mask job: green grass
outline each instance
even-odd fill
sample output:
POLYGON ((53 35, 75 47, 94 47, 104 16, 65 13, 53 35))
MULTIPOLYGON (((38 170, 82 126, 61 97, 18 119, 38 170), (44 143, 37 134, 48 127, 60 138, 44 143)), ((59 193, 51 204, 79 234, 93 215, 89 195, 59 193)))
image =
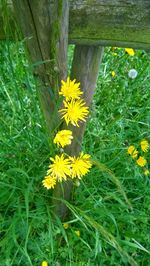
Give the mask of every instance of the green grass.
MULTIPOLYGON (((83 266, 104 266, 139 265, 148 266, 150 259, 149 217, 150 205, 150 178, 144 176, 143 171, 127 153, 127 147, 132 144, 139 148, 140 139, 146 139, 150 142, 150 124, 149 120, 150 114, 150 92, 149 87, 150 65, 148 55, 145 51, 136 51, 134 58, 127 55, 123 49, 117 49, 115 56, 110 48, 106 49, 100 69, 99 77, 83 144, 83 150, 91 154, 94 161, 94 165, 91 171, 81 182, 80 186, 74 188, 71 203, 66 203, 71 212, 68 218, 69 227, 65 230, 57 216, 53 221, 50 202, 51 192, 47 191, 42 187, 41 182, 46 171, 50 156, 54 152, 46 133, 35 90, 36 82, 33 77, 25 55, 22 43, 5 42, 0 43, 0 156, 0 170, 1 174, 0 183, 1 194, 0 199, 1 206, 0 221, 1 225, 0 242, 1 253, 0 258, 0 266, 39 265, 45 259, 50 265, 83 266), (138 72, 137 79, 131 80, 128 76, 128 71, 134 67, 138 72), (80 238, 75 234, 76 230, 80 230, 80 238), (114 69, 116 76, 112 78, 111 73, 114 69)), ((149 152, 147 156, 148 164, 150 165, 149 152)), ((69 54, 74 54, 71 46, 69 54)))

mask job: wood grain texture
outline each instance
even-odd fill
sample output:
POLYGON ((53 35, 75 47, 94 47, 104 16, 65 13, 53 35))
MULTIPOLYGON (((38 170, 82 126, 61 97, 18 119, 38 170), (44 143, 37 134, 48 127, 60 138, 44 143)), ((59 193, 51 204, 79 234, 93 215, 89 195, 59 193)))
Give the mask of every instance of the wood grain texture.
MULTIPOLYGON (((71 78, 77 80, 77 82, 80 82, 80 86, 82 91, 83 91, 83 98, 85 101, 87 106, 90 106, 96 86, 100 65, 102 59, 103 51, 103 47, 87 46, 80 45, 76 45, 74 53, 73 64, 72 62, 71 78)), ((67 147, 67 152, 71 155, 78 155, 81 149, 82 141, 85 129, 86 123, 79 123, 80 127, 76 127, 72 126, 70 127, 73 132, 73 134, 75 137, 72 142, 71 146, 67 147)))
MULTIPOLYGON (((83 92, 83 98, 88 106, 90 106, 93 96, 94 91, 96 87, 96 84, 99 71, 100 63, 102 58, 103 52, 103 47, 87 46, 78 46, 78 44, 75 48, 73 61, 71 73, 71 79, 75 79, 81 83, 81 89, 83 92)), ((55 213, 62 219, 60 220, 65 220, 68 210, 65 204, 60 199, 70 200, 73 186, 72 180, 64 183, 58 183, 54 191, 53 196, 54 198, 53 202, 55 213)), ((64 125, 64 128, 72 131, 74 138, 72 142, 69 146, 65 148, 65 152, 71 156, 78 156, 81 150, 82 141, 84 134, 86 123, 80 123, 80 127, 68 126, 64 125)))
POLYGON ((108 0, 86 0, 82 1, 78 0, 70 0, 70 15, 69 40, 71 43, 75 43, 111 46, 118 46, 129 47, 144 48, 149 49, 150 45, 150 0, 116 0, 112 1, 108 0))
POLYGON ((14 9, 18 23, 21 29, 24 39, 25 44, 28 49, 30 59, 34 67, 33 70, 39 81, 38 92, 42 110, 43 111, 48 130, 50 133, 58 124, 57 109, 56 100, 57 102, 59 84, 61 79, 66 77, 67 73, 67 55, 68 37, 68 33, 69 9, 67 0, 56 0, 51 7, 51 0, 44 0, 40 1, 32 0, 26 0, 22 1, 18 0, 13 0, 14 9))
MULTIPOLYGON (((116 46, 125 47, 129 47, 145 49, 150 49, 150 0, 116 0, 112 1, 108 0, 69 0, 70 7, 69 26, 69 43, 77 44, 90 45, 116 46)), ((0 18, 0 39, 4 38, 4 34, 2 22, 2 15, 0 18)), ((32 0, 34 1, 30 1, 33 7, 34 3, 42 6, 45 4, 45 0, 39 1, 32 0)), ((51 6, 57 1, 50 1, 46 0, 47 4, 46 3, 45 9, 51 9, 51 6)), ((20 4, 20 8, 22 9, 24 5, 24 1, 18 1, 20 4)), ((27 29, 27 36, 29 36, 28 26, 27 29)))

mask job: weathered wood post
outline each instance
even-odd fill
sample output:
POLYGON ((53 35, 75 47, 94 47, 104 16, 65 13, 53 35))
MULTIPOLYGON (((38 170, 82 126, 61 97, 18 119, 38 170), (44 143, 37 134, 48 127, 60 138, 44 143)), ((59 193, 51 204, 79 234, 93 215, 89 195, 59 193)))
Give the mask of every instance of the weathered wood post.
MULTIPOLYGON (((56 118, 57 114, 56 103, 58 96, 58 90, 61 79, 66 79, 67 73, 67 57, 68 35, 68 30, 69 10, 68 1, 64 0, 55 1, 54 3, 44 0, 43 2, 34 0, 30 1, 23 1, 22 3, 18 0, 13 0, 14 5, 22 31, 26 39, 27 45, 32 63, 41 62, 34 70, 34 72, 37 76, 39 80, 39 84, 38 91, 41 104, 43 110, 49 133, 57 126, 57 122, 56 118)), ((81 83, 81 88, 84 92, 84 96, 87 105, 90 105, 95 87, 99 69, 99 65, 103 49, 98 47, 86 46, 76 46, 74 56, 71 76, 81 83)), ((73 143, 66 151, 71 155, 76 155, 79 153, 83 135, 84 134, 85 124, 82 124, 79 129, 71 127, 75 137, 73 143)), ((59 183, 53 193, 54 198, 63 198, 69 200, 71 194, 72 182, 68 183, 64 183, 62 187, 59 183)), ((57 200, 54 200, 55 210, 62 220, 66 214, 66 206, 57 200)))
MULTIPOLYGON (((68 0, 70 6, 69 11, 70 12, 69 19, 69 43, 73 44, 84 45, 116 46, 117 47, 130 47, 132 48, 150 50, 150 0, 122 0, 124 1, 117 0, 113 1, 109 0, 106 1, 102 0, 91 0, 93 1, 85 0, 68 0)), ((18 3, 20 7, 17 14, 18 19, 22 13, 23 6, 25 6, 24 1, 6 0, 1 0, 2 2, 6 1, 11 14, 8 19, 9 21, 10 27, 12 27, 12 31, 8 33, 7 37, 14 38, 15 34, 11 34, 15 31, 13 20, 14 22, 14 12, 12 4, 12 1, 18 3)), ((46 0, 37 1, 33 0, 28 2, 34 6, 35 10, 39 5, 44 9, 48 11, 43 13, 45 17, 52 9, 50 4, 58 2, 53 0, 44 1, 46 0)), ((4 29, 5 27, 3 19, 3 11, 1 7, 1 1, 0 4, 0 40, 6 38, 4 29)))
POLYGON ((35 64, 35 68, 33 70, 34 74, 37 76, 39 83, 37 90, 42 109, 45 119, 48 131, 51 132, 58 124, 57 111, 56 107, 56 103, 58 96, 58 92, 60 81, 61 79, 65 79, 67 74, 67 56, 68 34, 68 29, 69 9, 68 0, 64 0, 48 1, 45 0, 41 1, 31 0, 27 1, 13 0, 14 9, 15 11, 17 20, 22 32, 25 39, 25 43, 28 49, 28 50, 32 64, 35 64))
MULTIPOLYGON (((103 47, 95 46, 87 46, 77 45, 75 48, 73 61, 72 66, 71 74, 71 78, 76 80, 81 83, 81 90, 84 92, 83 97, 87 105, 90 106, 93 96, 94 90, 96 86, 96 83, 99 71, 100 63, 102 58, 103 52, 103 47)), ((64 203, 61 202, 61 198, 68 200, 70 199, 73 182, 69 181, 62 184, 58 184, 55 189, 53 194, 54 198, 53 202, 55 206, 55 211, 62 220, 64 220, 67 213, 67 208, 64 203), (60 197, 60 201, 58 200, 60 197)), ((68 128, 71 129, 73 133, 74 138, 71 145, 66 148, 67 154, 74 156, 78 155, 81 149, 82 141, 85 129, 86 123, 81 123, 79 128, 71 126, 68 128)))
MULTIPOLYGON (((25 39, 26 43, 29 53, 31 61, 33 64, 37 65, 33 72, 37 76, 39 83, 37 90, 39 95, 39 99, 41 104, 41 108, 44 114, 45 119, 49 135, 51 135, 59 123, 58 112, 56 103, 58 98, 58 91, 61 79, 65 80, 67 76, 67 59, 68 37, 69 6, 68 0, 64 0, 48 1, 44 0, 42 1, 38 1, 34 0, 30 1, 24 0, 26 1, 13 0, 14 8, 17 15, 18 21, 25 39)), ((60 204, 57 200, 56 205, 60 204)), ((64 188, 67 187, 65 183, 64 188)), ((58 197, 63 196, 59 194, 58 197)), ((61 214, 59 218, 62 218, 61 214)))

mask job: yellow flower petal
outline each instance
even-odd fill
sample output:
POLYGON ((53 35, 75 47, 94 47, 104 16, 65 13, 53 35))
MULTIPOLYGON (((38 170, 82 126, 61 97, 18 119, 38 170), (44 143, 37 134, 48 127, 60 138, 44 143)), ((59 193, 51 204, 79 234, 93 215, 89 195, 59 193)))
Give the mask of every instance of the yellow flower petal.
POLYGON ((125 48, 125 51, 129 54, 127 55, 134 56, 135 54, 135 53, 134 49, 130 48, 125 48))
POLYGON ((68 223, 64 223, 63 225, 64 229, 68 229, 69 228, 69 224, 68 223))
POLYGON ((56 186, 56 177, 48 175, 49 176, 46 176, 42 182, 44 187, 48 189, 54 188, 52 189, 54 189, 55 184, 56 186))
POLYGON ((114 51, 118 48, 116 47, 111 47, 111 50, 114 51))
POLYGON ((132 158, 136 158, 138 154, 138 152, 132 144, 131 146, 129 146, 127 151, 129 155, 131 155, 132 158))
POLYGON ((70 102, 65 102, 64 100, 64 106, 65 108, 60 110, 59 112, 63 114, 62 118, 64 118, 68 126, 69 122, 72 124, 72 125, 80 127, 78 123, 85 120, 89 112, 88 108, 89 107, 85 106, 85 102, 82 100, 73 100, 70 102))
POLYGON ((70 145, 73 138, 72 133, 72 131, 68 130, 63 130, 59 131, 56 135, 54 139, 54 143, 63 148, 65 147, 63 146, 70 145))
POLYGON ((45 261, 43 261, 42 264, 42 266, 48 266, 48 263, 45 261))
POLYGON ((137 163, 140 167, 144 167, 145 166, 147 162, 145 158, 144 157, 140 156, 136 162, 137 162, 137 163))
POLYGON ((128 151, 127 149, 129 155, 133 154, 132 153, 135 149, 136 148, 132 145, 128 147, 128 151))
POLYGON ((68 101, 74 99, 80 99, 80 96, 84 93, 80 90, 79 85, 80 87, 80 83, 76 83, 76 82, 75 78, 72 82, 69 77, 68 77, 66 82, 62 80, 61 82, 62 84, 59 94, 59 95, 63 95, 66 99, 66 101, 68 101))
POLYGON ((113 78, 117 75, 116 74, 115 71, 112 71, 111 74, 113 78))
POLYGON ((141 148, 143 152, 147 152, 149 147, 148 141, 144 140, 142 140, 140 144, 141 146, 141 148))
POLYGON ((55 158, 50 158, 50 159, 53 163, 49 165, 49 170, 47 172, 48 176, 50 173, 51 175, 56 177, 58 180, 58 181, 62 182, 62 180, 66 180, 68 175, 69 177, 70 175, 70 161, 69 159, 65 159, 64 154, 63 154, 60 156, 56 155, 55 158))
POLYGON ((149 175, 150 171, 149 173, 149 170, 145 169, 147 170, 144 170, 144 173, 146 176, 149 175))
POLYGON ((131 156, 133 159, 137 158, 138 155, 138 151, 135 149, 131 155, 131 156))
POLYGON ((89 170, 92 166, 92 164, 90 160, 90 155, 86 154, 82 154, 84 153, 82 152, 79 157, 69 157, 71 162, 71 177, 73 178, 77 177, 77 178, 81 179, 82 176, 86 175, 89 171, 89 170))

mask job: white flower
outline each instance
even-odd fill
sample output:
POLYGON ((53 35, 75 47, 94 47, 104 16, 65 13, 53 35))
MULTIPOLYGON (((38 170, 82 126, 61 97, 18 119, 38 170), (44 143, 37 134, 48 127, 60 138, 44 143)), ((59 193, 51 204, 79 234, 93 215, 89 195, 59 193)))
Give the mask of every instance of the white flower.
POLYGON ((128 77, 132 79, 135 79, 137 77, 138 73, 135 69, 130 69, 128 73, 128 77))

